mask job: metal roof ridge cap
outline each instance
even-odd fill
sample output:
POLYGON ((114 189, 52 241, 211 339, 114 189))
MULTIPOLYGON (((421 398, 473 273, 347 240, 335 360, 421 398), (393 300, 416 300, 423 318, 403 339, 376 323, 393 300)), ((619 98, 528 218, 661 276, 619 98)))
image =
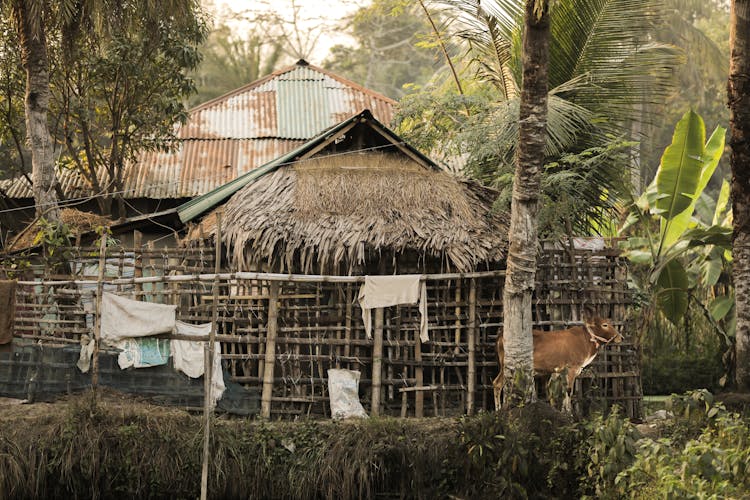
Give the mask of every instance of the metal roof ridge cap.
POLYGON ((376 91, 368 88, 344 77, 318 66, 308 63, 308 65, 303 67, 317 71, 348 86, 367 94, 385 101, 393 105, 398 105, 398 101, 376 91))

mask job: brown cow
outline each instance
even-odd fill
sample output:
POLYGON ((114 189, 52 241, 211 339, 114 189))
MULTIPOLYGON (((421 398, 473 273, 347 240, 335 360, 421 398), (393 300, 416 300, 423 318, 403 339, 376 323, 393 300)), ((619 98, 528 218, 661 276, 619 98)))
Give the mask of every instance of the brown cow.
MULTIPOLYGON (((533 330, 533 361, 535 375, 551 375, 567 369, 567 381, 568 395, 572 394, 573 383, 582 370, 592 362, 597 355, 599 347, 613 341, 617 343, 622 342, 622 336, 613 326, 610 320, 596 317, 585 320, 584 325, 572 327, 564 330, 548 331, 533 330)), ((493 382, 495 393, 496 407, 499 407, 504 378, 504 362, 503 335, 498 335, 496 346, 500 371, 498 375, 493 382)))

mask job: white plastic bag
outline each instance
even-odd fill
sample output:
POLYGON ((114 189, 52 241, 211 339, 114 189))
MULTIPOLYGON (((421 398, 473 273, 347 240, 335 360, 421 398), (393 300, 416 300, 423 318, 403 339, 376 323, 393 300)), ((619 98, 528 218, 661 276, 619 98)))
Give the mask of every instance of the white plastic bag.
POLYGON ((360 372, 344 369, 328 369, 328 376, 329 396, 332 418, 335 419, 358 418, 369 418, 359 400, 358 391, 360 372))

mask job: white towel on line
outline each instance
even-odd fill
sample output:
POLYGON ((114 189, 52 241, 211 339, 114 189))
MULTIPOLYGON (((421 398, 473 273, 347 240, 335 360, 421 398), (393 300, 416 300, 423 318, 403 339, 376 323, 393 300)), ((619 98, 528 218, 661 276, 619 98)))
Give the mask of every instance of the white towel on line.
POLYGON ((420 324, 420 341, 429 342, 426 290, 426 282, 421 280, 421 275, 395 275, 393 276, 365 276, 365 281, 359 292, 358 299, 361 309, 367 337, 371 339, 371 310, 375 308, 389 307, 395 305, 408 305, 418 304, 421 317, 420 324))
MULTIPOLYGON (((192 378, 199 378, 205 374, 204 341, 173 340, 171 346, 174 368, 192 378)), ((212 366, 212 371, 210 395, 211 406, 215 407, 218 400, 222 397, 225 387, 221 363, 221 347, 219 342, 214 342, 214 356, 212 366)), ((208 340, 211 328, 211 323, 207 323, 195 325, 177 321, 176 330, 178 334, 204 337, 208 340)))
MULTIPOLYGON (((118 348, 124 351, 124 355, 118 356, 118 364, 123 368, 130 366, 154 366, 150 364, 141 364, 138 360, 143 359, 139 342, 132 342, 136 338, 171 332, 175 329, 175 321, 176 305, 157 304, 135 300, 105 292, 102 296, 100 337, 102 345, 118 348)), ((82 337, 82 348, 77 366, 83 372, 87 372, 90 367, 94 344, 93 339, 82 337)))

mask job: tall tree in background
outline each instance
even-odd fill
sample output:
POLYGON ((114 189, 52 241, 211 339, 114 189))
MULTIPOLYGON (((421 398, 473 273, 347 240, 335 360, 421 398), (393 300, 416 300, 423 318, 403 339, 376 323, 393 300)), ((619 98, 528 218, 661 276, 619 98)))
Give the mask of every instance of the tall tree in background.
POLYGON ((735 288, 737 324, 736 329, 736 381, 739 388, 745 391, 750 391, 750 0, 732 0, 730 22, 730 72, 728 84, 728 100, 730 112, 730 141, 731 153, 730 162, 732 177, 731 189, 733 217, 733 279, 735 288))
POLYGON ((195 80, 197 91, 188 101, 191 106, 197 105, 254 81, 272 72, 280 64, 283 44, 279 34, 274 35, 272 19, 265 15, 256 15, 249 19, 249 13, 243 17, 247 27, 241 35, 235 34, 223 19, 211 32, 205 44, 202 48, 203 59, 199 67, 190 74, 195 80))
POLYGON ((59 211, 57 207, 58 198, 55 189, 56 178, 54 169, 53 146, 47 123, 50 97, 46 27, 48 7, 43 0, 12 0, 11 5, 13 16, 15 20, 21 57, 21 62, 26 74, 25 113, 27 134, 31 149, 33 192, 37 216, 45 215, 48 220, 55 221, 59 219, 59 211))
POLYGON ((538 203, 540 196, 540 183, 545 157, 547 118, 549 49, 550 37, 549 0, 526 0, 525 7, 522 61, 522 78, 519 125, 519 140, 516 158, 516 168, 514 176, 506 276, 503 294, 504 389, 504 406, 514 406, 534 399, 532 313, 532 293, 535 287, 536 261, 538 238, 538 203))
MULTIPOLYGON (((57 203, 62 194, 55 180, 56 168, 66 165, 76 169, 88 180, 93 192, 84 194, 101 195, 121 191, 122 179, 118 174, 136 146, 161 147, 155 137, 169 137, 175 120, 184 112, 183 100, 194 88, 182 70, 191 68, 198 59, 196 46, 206 36, 196 0, 135 1, 99 0, 50 2, 43 0, 6 0, 2 5, 2 28, 12 19, 27 81, 25 130, 19 129, 11 103, 14 98, 13 72, 6 68, 2 73, 8 100, 0 116, 3 131, 13 138, 28 134, 32 161, 32 183, 37 213, 51 220, 58 218, 57 203), (65 145, 68 153, 57 166, 52 149, 55 144, 65 145), (62 124, 50 131, 50 123, 62 124), (100 169, 108 170, 110 175, 102 176, 100 169), (59 70, 50 76, 50 66, 59 70)), ((12 155, 17 160, 21 174, 25 174, 23 148, 16 143, 17 152, 12 155)), ((2 60, 13 63, 12 54, 4 53, 2 60)), ((3 40, 12 40, 5 30, 3 40)))
POLYGON ((418 2, 412 2, 404 0, 374 0, 371 5, 359 9, 350 20, 349 31, 357 43, 354 48, 341 45, 332 47, 330 57, 323 63, 324 67, 346 76, 368 88, 376 90, 390 97, 398 99, 405 94, 404 84, 423 84, 432 76, 438 61, 442 60, 437 49, 430 41, 431 26, 418 2))
MULTIPOLYGON (((727 128, 729 115, 724 99, 716 99, 726 91, 729 63, 729 5, 722 0, 665 0, 663 4, 665 15, 661 22, 655 24, 654 38, 682 49, 685 62, 676 69, 675 76, 677 84, 662 101, 641 105, 643 118, 634 123, 634 134, 641 144, 638 150, 641 178, 645 182, 653 178, 659 165, 662 152, 671 143, 673 126, 689 108, 702 116, 706 124, 717 124, 727 128)), ((723 178, 728 177, 729 167, 729 154, 721 159, 718 172, 709 187, 709 191, 718 193, 723 178)))
POLYGON ((200 60, 198 48, 205 38, 207 30, 201 15, 190 14, 180 17, 165 15, 156 19, 128 9, 137 5, 125 3, 121 15, 130 21, 112 26, 106 36, 95 33, 73 40, 63 55, 66 60, 53 79, 56 88, 53 93, 61 111, 62 130, 58 138, 64 145, 66 154, 60 157, 60 166, 75 169, 89 184, 102 214, 113 215, 114 200, 119 217, 126 217, 124 185, 127 164, 135 161, 138 154, 147 151, 168 149, 175 145, 175 123, 186 120, 185 100, 194 90, 193 80, 186 73, 195 68, 200 60))

